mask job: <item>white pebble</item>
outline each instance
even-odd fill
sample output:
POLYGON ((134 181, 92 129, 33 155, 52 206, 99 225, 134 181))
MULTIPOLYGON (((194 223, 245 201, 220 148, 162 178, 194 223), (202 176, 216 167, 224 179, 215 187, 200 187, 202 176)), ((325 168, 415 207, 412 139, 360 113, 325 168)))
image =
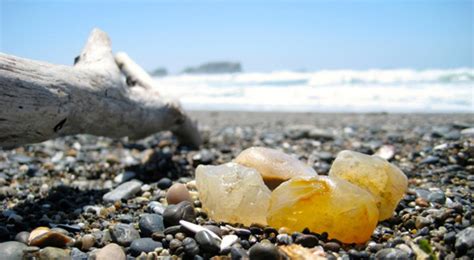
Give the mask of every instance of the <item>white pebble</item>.
POLYGON ((223 237, 222 240, 220 247, 221 252, 222 251, 227 248, 231 247, 233 244, 237 242, 238 238, 236 235, 227 235, 223 237))

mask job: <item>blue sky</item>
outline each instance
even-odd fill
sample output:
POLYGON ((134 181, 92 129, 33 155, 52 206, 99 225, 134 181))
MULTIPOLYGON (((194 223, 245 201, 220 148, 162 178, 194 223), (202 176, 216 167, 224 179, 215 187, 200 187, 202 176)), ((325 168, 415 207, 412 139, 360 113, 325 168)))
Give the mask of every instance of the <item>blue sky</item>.
POLYGON ((97 27, 107 32, 112 39, 114 51, 125 51, 147 70, 163 66, 176 73, 189 65, 195 65, 206 61, 223 60, 241 61, 245 71, 267 71, 287 69, 300 70, 390 68, 412 68, 416 69, 473 67, 474 21, 473 1, 440 0, 420 1, 144 1, 132 1, 13 1, 1 0, 1 28, 0 50, 5 53, 62 64, 71 64, 74 58, 80 51, 91 29, 97 27))

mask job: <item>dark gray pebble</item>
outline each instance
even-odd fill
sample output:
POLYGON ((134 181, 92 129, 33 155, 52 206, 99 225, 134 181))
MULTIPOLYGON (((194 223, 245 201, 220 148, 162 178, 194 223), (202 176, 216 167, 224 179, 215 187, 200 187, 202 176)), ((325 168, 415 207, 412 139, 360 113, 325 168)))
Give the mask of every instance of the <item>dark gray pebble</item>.
POLYGON ((305 247, 311 248, 317 245, 319 241, 317 237, 313 235, 304 234, 299 236, 298 236, 295 241, 295 243, 299 244, 305 247))
POLYGON ((104 201, 109 202, 119 201, 123 199, 127 199, 130 198, 140 191, 141 189, 142 182, 141 182, 137 180, 133 180, 124 183, 120 185, 111 191, 105 194, 104 193, 103 199, 104 201))
POLYGON ((417 236, 425 236, 429 234, 430 229, 427 227, 422 227, 424 228, 420 229, 416 235, 417 236))
POLYGON ((248 240, 242 240, 241 239, 240 244, 243 248, 248 249, 252 246, 251 245, 248 240))
POLYGON ((445 194, 443 192, 439 191, 435 192, 431 192, 428 196, 428 201, 435 203, 444 204, 446 200, 445 194))
POLYGON ((259 235, 263 233, 263 230, 261 228, 257 227, 250 227, 249 229, 252 234, 255 235, 259 235))
POLYGON ((70 232, 79 232, 81 231, 81 227, 78 225, 72 224, 74 225, 64 224, 59 224, 54 227, 60 228, 66 230, 70 232))
POLYGON ((195 207, 202 207, 202 203, 198 200, 195 200, 193 203, 195 207))
POLYGON ((461 135, 460 131, 454 130, 452 131, 451 131, 443 135, 443 137, 447 140, 456 140, 460 139, 461 135))
POLYGON ((196 241, 192 238, 188 237, 186 237, 182 242, 185 254, 189 256, 194 256, 199 254, 199 246, 196 241))
POLYGON ((456 236, 456 240, 455 244, 456 252, 457 256, 460 256, 466 254, 469 250, 474 248, 474 227, 469 227, 459 232, 456 236))
POLYGON ((139 226, 141 233, 142 237, 149 237, 155 232, 163 231, 164 229, 163 217, 161 215, 155 214, 142 214, 139 221, 139 226))
POLYGON ((329 132, 322 129, 314 128, 315 129, 311 129, 308 134, 308 137, 317 140, 332 140, 336 137, 330 133, 329 132))
POLYGON ((9 240, 10 236, 9 234, 9 230, 5 227, 4 226, 0 226, 0 241, 4 241, 9 240))
POLYGON ((128 246, 135 240, 140 238, 139 232, 134 228, 130 225, 121 223, 114 225, 110 230, 110 233, 112 240, 120 245, 127 247, 128 246))
POLYGON ((252 234, 250 230, 241 228, 235 231, 235 233, 237 236, 247 238, 252 234))
POLYGON ((123 223, 128 224, 132 223, 134 219, 133 220, 133 216, 126 214, 121 214, 117 216, 118 220, 123 223))
POLYGON ((456 233, 453 231, 449 232, 448 232, 444 234, 443 241, 444 239, 445 244, 452 245, 455 243, 456 239, 456 233))
POLYGON ((187 201, 183 201, 177 204, 167 206, 163 214, 163 219, 165 227, 173 226, 175 225, 179 225, 179 221, 182 220, 188 221, 190 222, 194 222, 196 216, 194 208, 191 202, 187 201))
POLYGON ((413 229, 416 227, 416 223, 415 220, 411 219, 407 220, 403 225, 406 229, 413 229))
POLYGON ((172 186, 173 183, 172 182, 170 179, 165 177, 165 178, 160 179, 157 183, 157 187, 163 190, 167 189, 172 186))
POLYGON ((302 235, 302 233, 298 232, 293 232, 291 235, 291 236, 293 239, 294 240, 298 239, 296 238, 302 235))
POLYGON ((420 162, 420 164, 434 164, 438 162, 439 161, 439 157, 433 156, 429 156, 427 157, 420 162))
POLYGON ((264 231, 264 233, 268 235, 272 233, 277 234, 278 234, 278 232, 275 228, 271 227, 265 227, 263 231, 264 231))
POLYGON ((340 250, 340 246, 339 243, 335 242, 327 242, 326 244, 325 242, 324 249, 334 252, 338 252, 340 250))
POLYGON ((131 243, 130 248, 130 252, 133 256, 137 256, 141 254, 141 252, 145 252, 146 253, 151 252, 158 248, 162 247, 162 244, 150 238, 138 238, 140 239, 136 239, 131 243))
POLYGON ((236 260, 249 259, 249 256, 246 250, 242 248, 238 247, 232 247, 230 252, 232 260, 236 260))
POLYGON ((367 248, 367 250, 373 253, 375 253, 379 251, 384 247, 382 246, 384 245, 373 242, 369 242, 367 248))
POLYGON ((270 260, 274 259, 277 260, 281 258, 281 256, 279 252, 277 247, 270 243, 257 243, 251 247, 249 251, 249 255, 250 259, 255 260, 270 260))
POLYGON ((22 154, 12 154, 14 155, 10 155, 9 158, 10 160, 15 161, 22 164, 26 164, 33 161, 33 158, 30 157, 22 154))
POLYGON ((354 249, 350 249, 348 252, 350 259, 369 259, 370 254, 364 251, 360 251, 360 252, 354 249))
POLYGON ((317 153, 317 157, 320 157, 318 158, 324 161, 329 162, 330 162, 334 159, 334 155, 332 153, 328 152, 326 152, 322 151, 322 152, 317 153))
POLYGON ((151 235, 152 239, 154 239, 156 241, 160 241, 165 238, 165 236, 164 232, 159 232, 161 231, 157 232, 156 232, 151 235))
POLYGON ((71 253, 70 255, 72 260, 87 260, 89 259, 88 254, 83 252, 77 248, 73 247, 75 248, 72 248, 71 253))
POLYGON ((209 253, 218 253, 220 249, 219 244, 219 242, 206 231, 200 231, 196 233, 195 238, 201 249, 209 253))
POLYGON ((207 149, 203 149, 197 154, 193 156, 193 163, 194 165, 203 164, 211 164, 214 159, 214 154, 208 150, 207 149))
POLYGON ((428 190, 422 189, 416 189, 415 192, 416 192, 416 196, 425 200, 428 200, 428 197, 430 193, 428 190))
POLYGON ((180 225, 177 225, 168 227, 164 230, 164 234, 167 235, 171 235, 173 236, 178 233, 182 231, 182 227, 180 225))

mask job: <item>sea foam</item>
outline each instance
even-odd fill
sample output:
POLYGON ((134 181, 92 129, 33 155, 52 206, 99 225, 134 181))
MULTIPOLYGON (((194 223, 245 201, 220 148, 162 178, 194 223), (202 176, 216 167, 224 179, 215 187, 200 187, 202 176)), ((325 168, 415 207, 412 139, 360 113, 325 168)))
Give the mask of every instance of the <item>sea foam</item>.
POLYGON ((158 90, 168 96, 179 98, 184 107, 191 110, 236 110, 259 111, 326 112, 466 112, 470 113, 474 112, 474 69, 469 68, 442 70, 412 70, 408 69, 386 70, 377 69, 360 71, 350 70, 324 70, 312 72, 303 72, 281 71, 265 73, 247 73, 212 75, 176 75, 155 79, 158 90))

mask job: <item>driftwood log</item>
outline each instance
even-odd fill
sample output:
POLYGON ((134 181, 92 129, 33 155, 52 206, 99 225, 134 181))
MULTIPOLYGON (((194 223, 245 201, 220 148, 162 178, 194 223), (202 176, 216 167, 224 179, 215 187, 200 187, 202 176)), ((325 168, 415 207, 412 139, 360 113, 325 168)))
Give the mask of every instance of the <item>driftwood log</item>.
POLYGON ((17 57, 0 53, 0 147, 5 147, 38 142, 65 135, 82 134, 91 134, 116 138, 127 136, 132 139, 138 139, 163 130, 170 130, 175 134, 180 143, 194 147, 200 146, 201 140, 197 127, 184 112, 176 101, 167 100, 153 89, 153 81, 147 73, 124 53, 119 53, 114 57, 111 48, 111 43, 106 33, 94 28, 81 54, 76 58, 74 66, 57 65, 17 57))

